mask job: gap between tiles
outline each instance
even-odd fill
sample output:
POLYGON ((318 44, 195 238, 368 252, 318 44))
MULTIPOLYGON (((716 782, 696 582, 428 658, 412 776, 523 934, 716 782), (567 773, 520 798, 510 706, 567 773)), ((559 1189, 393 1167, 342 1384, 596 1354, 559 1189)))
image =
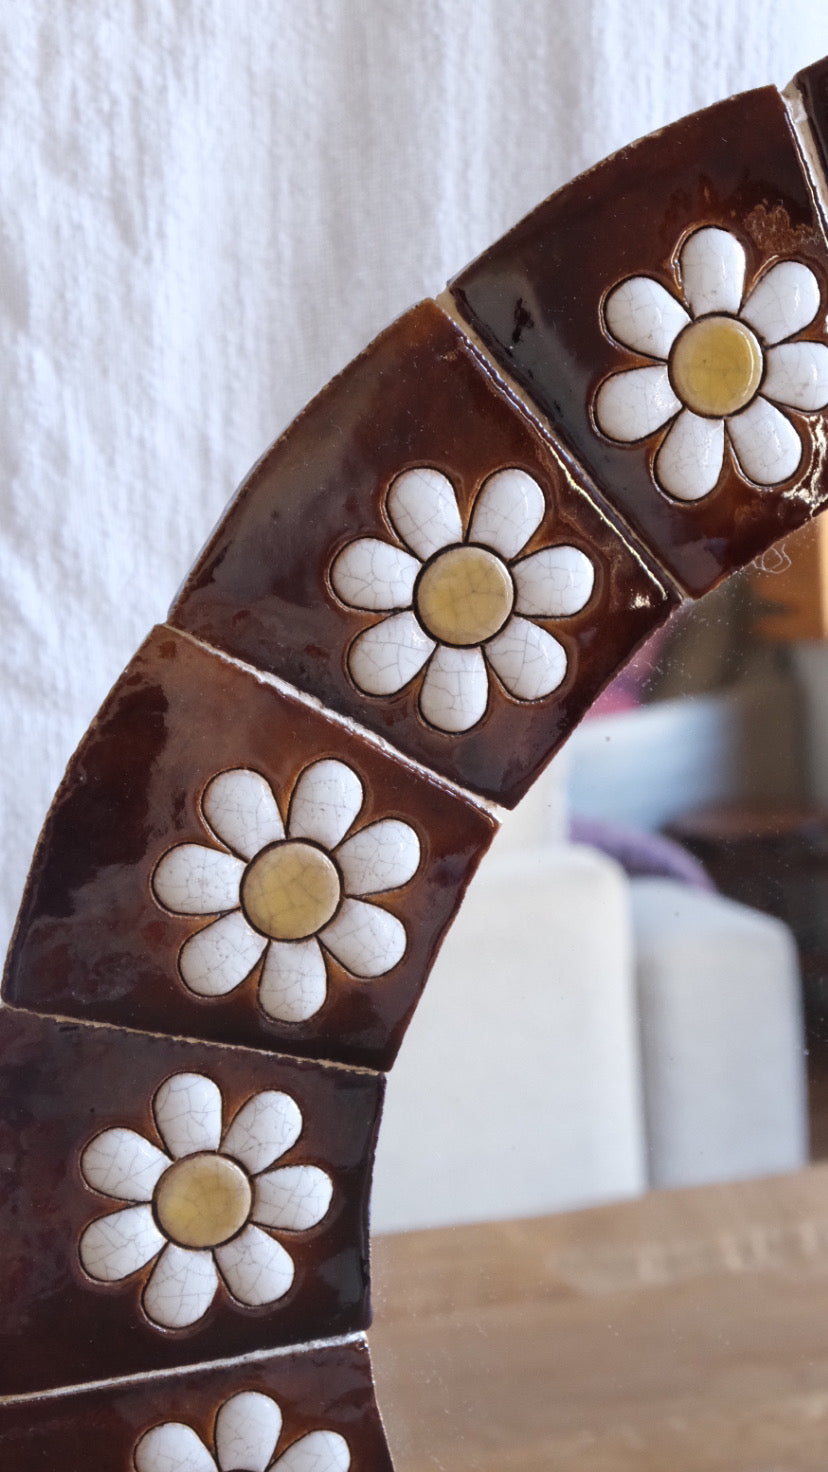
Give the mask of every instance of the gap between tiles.
POLYGON ((588 497, 602 522, 623 541, 638 564, 647 574, 662 579, 663 591, 676 593, 682 601, 691 596, 666 569, 653 549, 645 545, 628 524, 621 510, 612 506, 617 522, 611 519, 599 497, 603 494, 568 445, 566 440, 520 384, 494 357, 475 329, 459 312, 449 286, 434 299, 436 305, 466 339, 481 369, 529 420, 544 439, 549 440, 561 461, 561 468, 571 489, 586 495, 584 488, 577 486, 569 472, 566 460, 573 460, 595 491, 595 497, 588 497))
POLYGON ((187 1375, 231 1368, 294 1355, 300 1352, 312 1352, 354 1345, 363 1345, 369 1349, 366 1333, 355 1332, 350 1334, 311 1340, 270 1349, 250 1351, 246 1354, 202 1362, 139 1372, 134 1374, 7 1396, 0 1396, 0 1406, 4 1406, 46 1400, 52 1400, 95 1390, 125 1387, 172 1376, 187 1375))
POLYGON ((164 1032, 63 1014, 37 1011, 31 1008, 18 1007, 0 999, 0 1012, 5 1011, 11 1014, 49 1021, 64 1025, 128 1034, 136 1038, 148 1037, 163 1041, 178 1042, 225 1051, 244 1052, 256 1057, 284 1060, 293 1063, 316 1065, 346 1073, 363 1075, 372 1078, 387 1078, 387 1073, 358 1064, 349 1064, 341 1061, 317 1057, 310 1058, 281 1050, 253 1047, 248 1044, 220 1041, 177 1033, 164 1032))
POLYGON ((313 696, 272 673, 265 671, 213 646, 180 626, 163 623, 160 627, 185 640, 195 647, 250 676, 266 686, 318 713, 348 732, 439 788, 452 792, 484 812, 500 825, 509 810, 422 764, 353 719, 327 707, 318 697, 313 696))

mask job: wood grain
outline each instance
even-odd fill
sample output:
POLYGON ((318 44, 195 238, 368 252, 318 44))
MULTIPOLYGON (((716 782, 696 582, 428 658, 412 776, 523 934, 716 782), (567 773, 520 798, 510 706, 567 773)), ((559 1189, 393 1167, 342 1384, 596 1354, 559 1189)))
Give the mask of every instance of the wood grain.
POLYGON ((399 1472, 653 1472, 824 1472, 828 1464, 828 1166, 817 1166, 787 1178, 655 1194, 634 1202, 536 1220, 481 1225, 381 1237, 374 1242, 375 1326, 371 1337, 380 1401, 399 1472))

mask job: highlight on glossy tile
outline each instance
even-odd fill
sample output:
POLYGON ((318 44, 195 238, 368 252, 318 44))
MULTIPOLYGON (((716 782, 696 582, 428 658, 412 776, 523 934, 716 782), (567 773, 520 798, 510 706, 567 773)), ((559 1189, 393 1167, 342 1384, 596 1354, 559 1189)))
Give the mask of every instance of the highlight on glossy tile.
POLYGON ((279 1167, 275 1163, 297 1142, 302 1130, 302 1115, 294 1099, 285 1092, 265 1091, 250 1096, 224 1130, 221 1090, 204 1074, 178 1073, 165 1081, 154 1096, 152 1110, 165 1151, 129 1127, 114 1127, 97 1134, 84 1149, 80 1163, 82 1177, 91 1190, 127 1205, 96 1219, 84 1230, 79 1243, 80 1260, 87 1275, 98 1282, 117 1284, 141 1270, 149 1270, 141 1301, 149 1322, 165 1329, 188 1327, 204 1316, 222 1282, 233 1301, 253 1308, 277 1302, 290 1289, 294 1276, 294 1257, 277 1234, 290 1234, 291 1239, 317 1225, 328 1212, 333 1192, 331 1177, 317 1166, 302 1163, 279 1167))
POLYGON ((356 687, 370 696, 395 695, 426 668, 417 698, 420 715, 431 727, 448 734, 467 731, 483 720, 490 699, 503 689, 518 702, 540 701, 559 688, 568 670, 565 646, 534 619, 564 619, 581 611, 589 601, 595 581, 594 563, 583 549, 564 543, 552 543, 520 557, 547 513, 546 498, 536 479, 518 468, 505 468, 491 475, 480 489, 465 528, 450 478, 424 465, 400 473, 389 489, 385 510, 399 543, 372 538, 355 539, 339 553, 331 569, 331 585, 347 607, 387 615, 358 634, 348 652, 348 667, 356 687))
POLYGON ((632 546, 618 518, 598 506, 594 485, 568 454, 521 407, 450 316, 433 302, 423 302, 391 326, 302 413, 244 482, 170 612, 171 625, 259 670, 279 676, 443 778, 480 797, 513 807, 607 681, 671 612, 675 597, 646 553, 632 546))
POLYGON ((451 288, 458 311, 546 417, 599 491, 684 591, 696 598, 812 517, 828 502, 827 448, 823 412, 828 406, 828 350, 824 320, 828 263, 823 218, 784 100, 773 87, 765 87, 725 100, 633 143, 559 190, 461 272, 451 288))
POLYGON ((293 791, 285 823, 271 786, 260 772, 238 767, 218 774, 210 780, 200 800, 205 827, 222 847, 188 843, 174 846, 158 861, 151 880, 157 902, 176 915, 217 916, 195 930, 179 951, 178 968, 186 987, 201 997, 223 996, 239 987, 261 960, 258 994, 263 1011, 273 1019, 295 1023, 314 1016, 326 1000, 330 953, 351 976, 368 979, 384 975, 401 961, 408 939, 403 921, 365 897, 401 888, 416 874, 422 855, 415 827, 397 819, 382 819, 361 827, 356 824, 365 796, 359 775, 344 762, 327 759, 305 766, 293 791))
POLYGON ((814 271, 793 258, 767 264, 753 284, 746 282, 746 251, 737 233, 708 226, 691 233, 677 253, 675 295, 649 276, 632 276, 612 288, 602 308, 607 330, 620 346, 660 362, 655 365, 626 368, 607 377, 596 394, 594 410, 598 429, 611 440, 633 443, 662 433, 652 469, 659 489, 681 501, 696 501, 712 493, 720 479, 726 454, 732 455, 738 474, 759 486, 772 488, 796 475, 803 452, 799 433, 785 408, 811 415, 828 405, 828 345, 796 337, 815 320, 820 304, 820 288, 814 271))
POLYGON ((42 833, 4 983, 6 1001, 43 1012, 117 1024, 126 1016, 135 1028, 288 1052, 385 1070, 392 1063, 443 936, 497 824, 479 805, 325 714, 171 630, 158 629, 131 661, 72 761, 42 833))

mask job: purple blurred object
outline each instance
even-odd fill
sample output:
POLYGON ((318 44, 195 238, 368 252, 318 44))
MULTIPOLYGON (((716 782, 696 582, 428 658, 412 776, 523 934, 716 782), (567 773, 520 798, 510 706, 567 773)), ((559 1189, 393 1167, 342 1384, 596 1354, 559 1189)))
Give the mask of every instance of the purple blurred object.
POLYGON ((674 879, 693 887, 715 892, 716 887, 702 864, 677 842, 659 834, 599 820, 576 816, 570 820, 569 835, 571 841, 588 845, 605 853, 618 862, 630 877, 654 876, 674 879))

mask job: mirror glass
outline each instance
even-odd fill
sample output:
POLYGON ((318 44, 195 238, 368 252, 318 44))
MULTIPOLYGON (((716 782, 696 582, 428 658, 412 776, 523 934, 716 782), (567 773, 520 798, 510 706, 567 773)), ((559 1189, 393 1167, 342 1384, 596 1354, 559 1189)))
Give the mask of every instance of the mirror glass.
POLYGON ((828 643, 824 641, 825 531, 818 523, 675 619, 617 680, 518 810, 508 817, 444 947, 391 1079, 376 1174, 374 1267, 377 1322, 372 1334, 380 1396, 400 1472, 437 1467, 593 1472, 597 1469, 815 1469, 823 1464, 828 1411, 825 1317, 828 1222, 828 1054, 824 1013, 828 961, 825 892, 828 875, 828 643))

